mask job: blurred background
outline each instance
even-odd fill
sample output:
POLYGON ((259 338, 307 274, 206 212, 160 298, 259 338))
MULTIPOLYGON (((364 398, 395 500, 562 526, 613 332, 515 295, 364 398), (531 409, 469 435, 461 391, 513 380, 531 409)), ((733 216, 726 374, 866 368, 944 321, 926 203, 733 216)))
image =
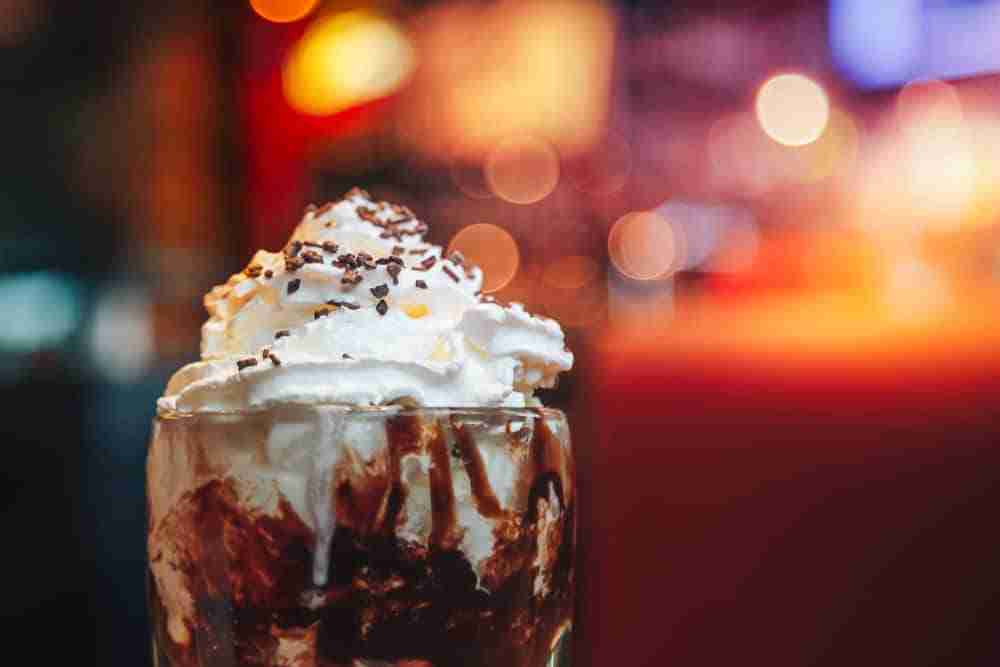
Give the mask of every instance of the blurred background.
POLYGON ((8 159, 0 160, 0 390, 8 416, 0 427, 7 452, 2 502, 10 583, 2 607, 7 631, 39 641, 39 661, 125 666, 149 664, 144 595, 144 450, 156 399, 171 371, 197 355, 204 292, 244 266, 254 248, 279 249, 307 203, 336 198, 355 184, 408 206, 432 225, 431 240, 458 248, 487 270, 487 291, 562 322, 580 365, 551 398, 573 415, 588 504, 582 532, 586 568, 579 649, 583 665, 724 664, 740 658, 780 664, 998 664, 1000 453, 1000 76, 1000 0, 559 0, 433 1, 236 0, 159 2, 0 0, 0 94, 8 159), (57 640, 66 626, 82 643, 57 640))

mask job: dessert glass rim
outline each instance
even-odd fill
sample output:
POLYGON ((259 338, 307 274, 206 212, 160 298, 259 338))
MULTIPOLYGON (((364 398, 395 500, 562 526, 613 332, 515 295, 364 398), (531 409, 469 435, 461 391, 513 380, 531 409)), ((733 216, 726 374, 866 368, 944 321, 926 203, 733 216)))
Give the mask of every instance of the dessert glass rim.
POLYGON ((397 405, 355 406, 339 403, 299 403, 290 402, 273 404, 250 408, 184 412, 158 406, 153 421, 193 420, 197 421, 238 417, 250 417, 259 416, 277 409, 308 412, 320 409, 337 411, 348 417, 367 418, 373 419, 398 416, 459 415, 493 417, 500 415, 508 415, 515 418, 541 417, 566 421, 566 415, 561 409, 548 407, 461 406, 409 406, 397 405))

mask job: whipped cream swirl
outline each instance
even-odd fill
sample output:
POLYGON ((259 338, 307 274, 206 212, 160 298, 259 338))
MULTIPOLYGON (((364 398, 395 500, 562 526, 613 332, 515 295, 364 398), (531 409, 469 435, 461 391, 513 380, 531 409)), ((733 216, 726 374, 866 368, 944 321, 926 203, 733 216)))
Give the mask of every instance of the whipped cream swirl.
POLYGON ((245 270, 209 292, 204 301, 210 317, 202 329, 202 359, 175 372, 158 404, 161 410, 177 412, 214 412, 258 409, 280 404, 339 404, 362 406, 396 403, 430 407, 535 405, 534 390, 554 385, 558 373, 571 369, 574 356, 566 349, 563 332, 555 321, 530 315, 517 303, 505 307, 481 296, 482 272, 457 254, 444 258, 442 248, 423 241, 428 227, 404 207, 375 201, 365 191, 353 189, 341 201, 308 209, 283 252, 258 251, 245 270))

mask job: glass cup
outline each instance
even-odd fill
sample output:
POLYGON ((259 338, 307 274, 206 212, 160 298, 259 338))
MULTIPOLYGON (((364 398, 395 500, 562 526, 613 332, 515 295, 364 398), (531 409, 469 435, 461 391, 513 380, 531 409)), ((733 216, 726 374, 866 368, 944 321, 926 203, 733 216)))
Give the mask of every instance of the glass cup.
POLYGON ((157 667, 293 666, 298 667, 570 667, 569 636, 573 617, 576 496, 574 465, 565 415, 552 409, 440 409, 313 407, 283 407, 256 412, 185 415, 160 413, 156 418, 148 458, 149 600, 153 621, 153 650, 157 667))

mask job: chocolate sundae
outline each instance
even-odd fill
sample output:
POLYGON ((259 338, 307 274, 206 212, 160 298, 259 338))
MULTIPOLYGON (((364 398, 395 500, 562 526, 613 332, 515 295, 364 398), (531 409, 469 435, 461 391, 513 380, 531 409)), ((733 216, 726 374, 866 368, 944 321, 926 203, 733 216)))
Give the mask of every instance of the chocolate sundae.
POLYGON ((576 497, 568 427, 562 413, 544 408, 533 394, 573 365, 558 323, 480 295, 482 272, 463 258, 424 241, 427 228, 408 208, 379 201, 358 189, 321 208, 309 207, 283 252, 258 252, 245 269, 205 296, 209 318, 202 330, 202 359, 177 371, 160 400, 148 461, 150 595, 156 664, 165 667, 295 666, 300 667, 566 667, 573 606, 576 497))

